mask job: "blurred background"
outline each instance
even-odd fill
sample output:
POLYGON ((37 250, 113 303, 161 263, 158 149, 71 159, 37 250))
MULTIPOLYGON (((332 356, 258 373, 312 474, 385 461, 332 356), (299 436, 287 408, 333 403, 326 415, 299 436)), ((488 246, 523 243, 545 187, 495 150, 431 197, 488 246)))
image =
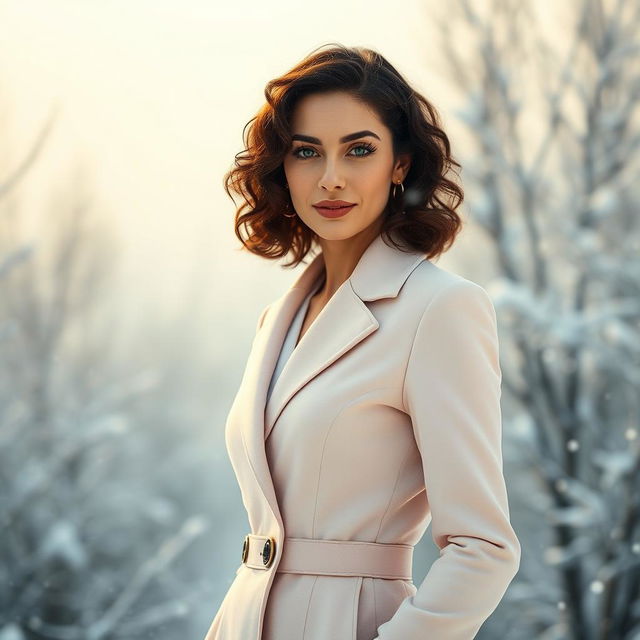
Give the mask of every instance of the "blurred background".
MULTIPOLYGON (((638 208, 640 4, 627 0, 481 0, 370 2, 328 0, 312 7, 288 0, 234 4, 169 0, 0 0, 0 635, 0 640, 179 638, 201 640, 235 575, 248 523, 224 445, 224 423, 245 364, 259 312, 284 291, 300 272, 244 252, 233 231, 235 207, 222 188, 222 178, 242 147, 242 129, 262 103, 264 86, 318 46, 331 42, 372 47, 387 57, 438 109, 463 173, 465 232, 438 264, 482 284, 492 296, 498 314, 503 375, 504 457, 513 524, 524 546, 520 572, 477 638, 565 640, 640 639, 640 242, 638 208)), ((421 582, 438 553, 428 530, 414 554, 414 583, 421 582)))

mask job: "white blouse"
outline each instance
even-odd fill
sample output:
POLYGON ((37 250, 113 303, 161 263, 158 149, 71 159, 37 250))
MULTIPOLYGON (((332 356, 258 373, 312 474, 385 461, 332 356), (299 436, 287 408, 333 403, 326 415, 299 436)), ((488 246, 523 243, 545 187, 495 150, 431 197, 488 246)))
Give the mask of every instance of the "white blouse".
POLYGON ((304 321, 311 297, 317 293, 324 283, 324 273, 315 285, 310 291, 301 304, 292 321, 285 337, 275 369, 271 379, 267 395, 267 403, 271 396, 272 390, 286 363, 294 350, 304 321))

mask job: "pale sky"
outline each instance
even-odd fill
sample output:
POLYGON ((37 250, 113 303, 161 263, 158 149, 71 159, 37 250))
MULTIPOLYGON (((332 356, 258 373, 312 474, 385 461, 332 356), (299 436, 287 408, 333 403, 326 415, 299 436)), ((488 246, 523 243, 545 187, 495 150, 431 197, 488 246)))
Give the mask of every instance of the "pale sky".
MULTIPOLYGON (((0 90, 3 94, 0 133, 10 144, 10 152, 0 163, 5 170, 20 158, 53 108, 57 111, 56 126, 37 165, 20 190, 21 200, 29 201, 31 211, 46 211, 40 206, 53 190, 69 183, 77 166, 83 166, 100 211, 112 221, 121 249, 116 261, 122 295, 144 315, 145 304, 168 313, 197 302, 200 311, 217 324, 251 332, 260 309, 280 295, 297 274, 242 251, 233 231, 234 205, 222 189, 222 177, 242 147, 242 128, 263 102, 264 85, 320 45, 331 42, 376 48, 437 106, 455 142, 454 96, 433 61, 433 36, 429 18, 438 3, 407 0, 392 3, 355 0, 349 2, 330 0, 310 6, 291 1, 226 3, 166 0, 12 0, 0 0, 0 90)), ((450 264, 449 254, 440 259, 442 265, 450 264)))

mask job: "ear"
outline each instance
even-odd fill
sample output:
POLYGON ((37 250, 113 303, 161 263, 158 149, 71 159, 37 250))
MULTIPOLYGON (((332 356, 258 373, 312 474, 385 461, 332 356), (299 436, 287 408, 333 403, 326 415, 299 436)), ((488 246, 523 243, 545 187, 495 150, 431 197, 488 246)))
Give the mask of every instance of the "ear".
POLYGON ((411 154, 407 152, 398 155, 395 163, 392 177, 394 182, 404 182, 405 179, 411 165, 411 154))

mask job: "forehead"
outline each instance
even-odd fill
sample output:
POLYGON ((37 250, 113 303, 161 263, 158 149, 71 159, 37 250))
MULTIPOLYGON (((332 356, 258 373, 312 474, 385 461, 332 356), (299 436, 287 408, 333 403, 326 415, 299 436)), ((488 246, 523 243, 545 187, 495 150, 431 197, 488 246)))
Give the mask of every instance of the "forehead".
POLYGON ((292 126, 292 134, 304 134, 318 137, 324 142, 337 142, 340 137, 358 130, 369 129, 378 134, 382 140, 388 139, 388 131, 374 110, 368 105, 358 100, 346 92, 332 92, 330 93, 313 94, 305 96, 298 101, 294 109, 291 122, 292 126))

